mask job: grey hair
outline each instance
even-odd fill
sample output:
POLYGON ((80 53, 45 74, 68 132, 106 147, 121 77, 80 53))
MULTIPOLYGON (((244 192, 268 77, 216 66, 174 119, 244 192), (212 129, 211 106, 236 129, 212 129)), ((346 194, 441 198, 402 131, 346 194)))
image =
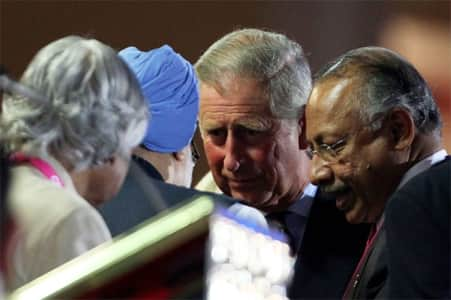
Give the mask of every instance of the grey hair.
POLYGON ((40 96, 32 99, 17 95, 5 97, 0 127, 7 150, 12 152, 16 151, 49 154, 70 163, 77 170, 85 169, 103 163, 115 154, 129 156, 130 150, 140 143, 145 133, 148 117, 148 110, 136 78, 113 49, 96 40, 73 36, 69 36, 53 42, 43 48, 36 54, 21 78, 21 83, 36 91, 40 96))
POLYGON ((281 34, 257 29, 242 29, 227 34, 210 46, 194 65, 200 81, 215 88, 220 93, 225 90, 224 85, 232 80, 252 79, 261 83, 268 97, 270 109, 273 115, 278 118, 292 119, 297 118, 302 114, 312 87, 310 67, 301 46, 294 41, 281 34))
POLYGON ((409 112, 419 132, 439 134, 442 124, 439 109, 436 104, 429 86, 420 74, 409 62, 393 51, 379 47, 363 47, 348 52, 329 63, 314 76, 315 84, 334 78, 359 78, 359 89, 354 92, 354 101, 358 101, 360 105, 360 114, 363 121, 368 123, 374 131, 382 127, 383 117, 395 108, 400 108, 409 112))

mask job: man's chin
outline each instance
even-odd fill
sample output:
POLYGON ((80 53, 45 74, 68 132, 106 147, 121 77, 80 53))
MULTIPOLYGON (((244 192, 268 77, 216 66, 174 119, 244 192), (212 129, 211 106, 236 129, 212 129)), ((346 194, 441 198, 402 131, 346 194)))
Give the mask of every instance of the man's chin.
POLYGON ((367 215, 360 209, 355 208, 357 207, 353 207, 353 208, 345 212, 345 217, 347 221, 351 224, 355 224, 366 223, 366 221, 367 215))
POLYGON ((232 189, 231 193, 231 197, 232 197, 247 205, 254 207, 260 210, 266 211, 272 207, 273 205, 267 195, 263 194, 257 194, 249 192, 241 191, 233 191, 232 189))

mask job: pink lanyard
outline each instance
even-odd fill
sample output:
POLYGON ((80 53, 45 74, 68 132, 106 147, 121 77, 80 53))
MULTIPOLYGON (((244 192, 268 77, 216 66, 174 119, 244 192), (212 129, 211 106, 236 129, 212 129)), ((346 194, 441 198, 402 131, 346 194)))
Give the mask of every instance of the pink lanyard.
POLYGON ((63 182, 60 178, 56 173, 54 169, 50 164, 43 160, 37 157, 29 157, 23 154, 23 153, 19 152, 15 153, 10 156, 10 160, 14 163, 20 164, 21 163, 28 163, 32 166, 38 170, 46 177, 50 180, 58 185, 58 186, 62 187, 64 186, 63 182))
POLYGON ((370 232, 369 237, 366 243, 366 246, 354 272, 349 281, 342 298, 343 300, 348 299, 353 291, 359 283, 362 269, 368 258, 371 253, 372 248, 373 250, 373 245, 379 233, 384 221, 384 215, 372 228, 370 232))

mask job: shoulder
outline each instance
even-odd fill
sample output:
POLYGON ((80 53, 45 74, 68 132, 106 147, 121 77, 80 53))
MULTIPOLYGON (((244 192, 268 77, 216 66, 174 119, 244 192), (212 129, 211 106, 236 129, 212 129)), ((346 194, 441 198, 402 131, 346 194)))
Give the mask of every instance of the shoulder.
POLYGON ((97 211, 85 200, 74 191, 69 189, 60 187, 43 177, 32 168, 24 167, 13 167, 12 183, 8 199, 11 206, 12 212, 19 225, 26 232, 34 232, 45 235, 45 231, 46 233, 70 220, 84 218, 87 223, 87 219, 92 220, 97 223, 103 222, 104 223, 97 211))
POLYGON ((56 239, 68 241, 70 243, 60 243, 64 247, 65 244, 72 244, 75 252, 82 253, 93 247, 111 239, 111 236, 104 221, 98 212, 92 207, 79 207, 71 211, 65 218, 60 220, 56 225, 54 231, 54 235, 56 239))
POLYGON ((449 208, 451 196, 450 179, 451 160, 448 159, 433 166, 424 172, 416 176, 409 181, 400 189, 392 195, 389 200, 385 212, 385 221, 390 228, 390 236, 399 228, 399 232, 410 233, 414 226, 420 226, 419 230, 425 230, 425 227, 449 229, 449 208))
POLYGON ((400 190, 408 190, 406 191, 417 189, 422 187, 439 186, 449 185, 451 165, 451 159, 447 158, 441 162, 434 165, 425 171, 419 174, 406 183, 406 185, 400 190))
POLYGON ((431 167, 427 170, 419 174, 410 180, 401 188, 393 194, 388 203, 387 208, 387 213, 391 214, 396 210, 403 210, 407 208, 417 207, 426 211, 430 211, 444 209, 446 205, 449 205, 450 193, 451 192, 450 183, 451 160, 449 158, 431 167))

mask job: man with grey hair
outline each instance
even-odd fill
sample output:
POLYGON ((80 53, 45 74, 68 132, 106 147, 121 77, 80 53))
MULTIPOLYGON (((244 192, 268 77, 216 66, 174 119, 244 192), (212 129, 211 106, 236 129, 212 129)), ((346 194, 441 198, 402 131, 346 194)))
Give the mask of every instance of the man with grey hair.
MULTIPOLYGON (((411 64, 397 54, 387 49, 375 47, 366 47, 349 51, 325 66, 318 74, 306 109, 307 139, 311 149, 312 161, 311 181, 323 191, 333 195, 338 209, 343 212, 348 222, 355 224, 370 223, 373 227, 364 252, 343 296, 344 299, 371 299, 386 296, 387 264, 387 245, 384 222, 384 211, 388 199, 410 179, 431 166, 445 159, 446 153, 441 144, 440 130, 441 126, 440 114, 427 84, 411 64)), ((449 265, 449 251, 442 258, 445 265, 449 265)), ((410 261, 412 265, 417 261, 410 261)))
POLYGON ((305 267, 298 270, 290 296, 294 298, 332 298, 340 296, 363 248, 365 228, 349 226, 331 202, 317 194, 316 187, 310 184, 308 179, 310 160, 306 153, 304 107, 311 89, 311 77, 309 65, 300 45, 281 34, 255 29, 243 29, 227 34, 208 48, 195 65, 200 82, 200 108, 199 125, 208 162, 215 182, 224 193, 264 212, 268 220, 280 223, 289 237, 291 248, 305 267))
POLYGON ((112 238, 101 216, 93 207, 113 197, 121 186, 129 164, 131 151, 142 139, 145 133, 148 115, 143 96, 135 77, 113 49, 96 40, 70 36, 53 42, 41 49, 32 60, 21 79, 22 84, 35 91, 35 97, 15 95, 4 98, 0 127, 3 142, 8 152, 12 154, 11 183, 8 198, 13 217, 18 229, 8 260, 8 278, 10 287, 15 288, 33 279, 96 246, 112 238))

